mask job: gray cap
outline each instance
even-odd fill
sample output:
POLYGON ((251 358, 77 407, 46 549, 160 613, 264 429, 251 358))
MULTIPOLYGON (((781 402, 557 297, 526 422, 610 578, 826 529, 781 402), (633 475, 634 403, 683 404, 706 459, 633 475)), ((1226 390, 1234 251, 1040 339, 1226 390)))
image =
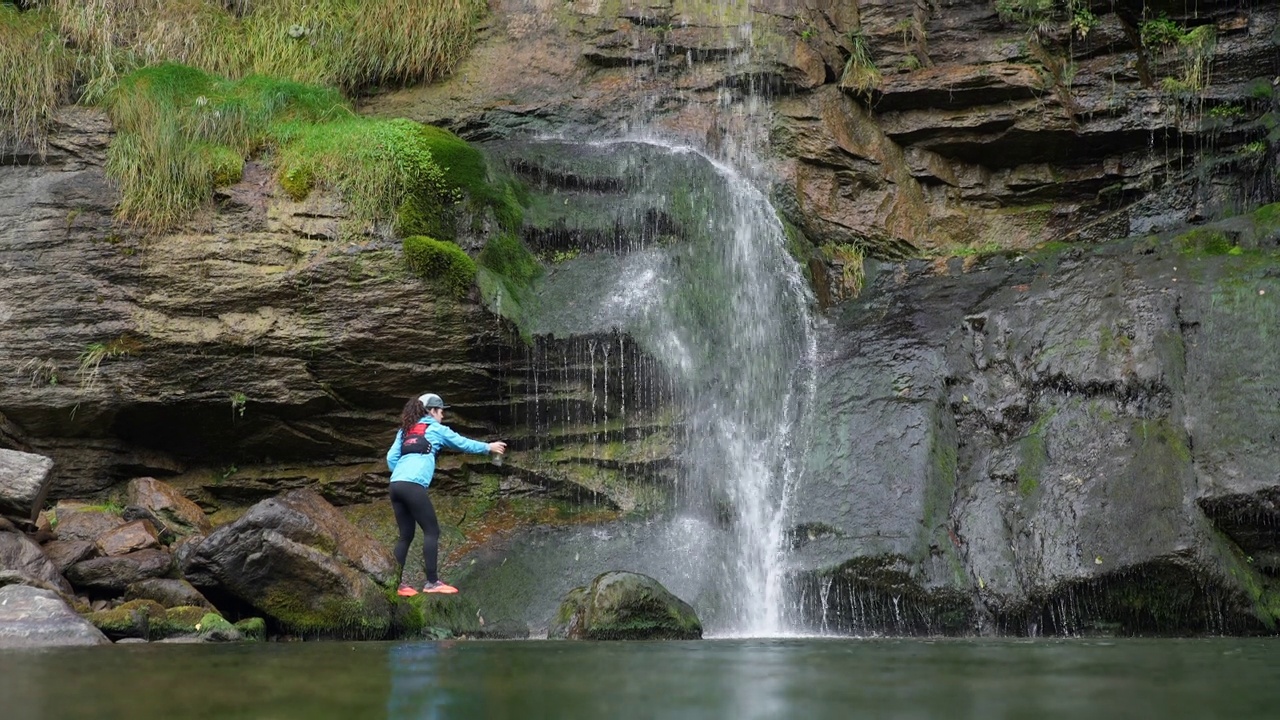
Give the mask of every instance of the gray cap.
POLYGON ((439 395, 432 393, 428 393, 421 395, 418 399, 427 409, 438 408, 447 408, 451 406, 445 404, 439 395))

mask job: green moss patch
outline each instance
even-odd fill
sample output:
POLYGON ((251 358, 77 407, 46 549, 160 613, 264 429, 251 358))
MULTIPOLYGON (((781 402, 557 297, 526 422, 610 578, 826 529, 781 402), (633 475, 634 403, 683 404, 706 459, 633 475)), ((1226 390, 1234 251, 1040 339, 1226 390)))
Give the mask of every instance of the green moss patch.
POLYGON ((514 322, 526 333, 525 338, 529 340, 526 328, 534 299, 532 289, 533 281, 542 274, 542 266, 525 245, 514 234, 502 233, 490 238, 479 257, 480 272, 478 280, 485 299, 491 309, 514 322))
POLYGON ((383 120, 348 115, 328 122, 313 122, 305 118, 276 124, 270 128, 269 136, 275 147, 275 160, 282 185, 295 198, 305 197, 312 187, 327 186, 337 190, 349 206, 351 222, 359 225, 392 219, 407 200, 441 212, 459 199, 434 159, 427 141, 429 127, 404 119, 383 120))
POLYGON ((1229 254, 1235 248, 1235 244, 1223 231, 1207 228, 1198 228, 1177 236, 1174 241, 1175 248, 1181 253, 1191 255, 1222 255, 1229 254))
POLYGON ((457 245, 423 236, 412 236, 405 239, 403 245, 405 261, 409 268, 420 277, 432 283, 442 286, 450 293, 461 297, 465 296, 474 283, 477 270, 475 262, 457 245))

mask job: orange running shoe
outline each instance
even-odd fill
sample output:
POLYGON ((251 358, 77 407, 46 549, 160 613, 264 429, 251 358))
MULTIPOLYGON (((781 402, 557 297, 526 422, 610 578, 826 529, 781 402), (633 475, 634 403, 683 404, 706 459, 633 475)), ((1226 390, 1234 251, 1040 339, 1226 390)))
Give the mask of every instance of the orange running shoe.
POLYGON ((433 583, 429 583, 423 587, 423 592, 426 593, 449 594, 454 594, 459 592, 457 588, 439 581, 433 583))
POLYGON ((418 591, 412 587, 406 584, 401 584, 397 590, 397 594, 402 597, 409 597, 417 595, 418 591))

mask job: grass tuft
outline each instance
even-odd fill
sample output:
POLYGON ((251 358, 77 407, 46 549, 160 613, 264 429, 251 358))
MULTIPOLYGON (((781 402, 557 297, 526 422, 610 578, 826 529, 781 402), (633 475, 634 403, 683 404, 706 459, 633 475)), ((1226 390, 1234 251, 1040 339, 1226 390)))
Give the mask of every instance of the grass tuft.
POLYGON ((337 91, 261 77, 251 77, 234 84, 190 67, 168 63, 139 70, 125 77, 104 101, 118 132, 108 152, 106 171, 121 184, 122 197, 118 212, 122 218, 153 230, 171 226, 210 198, 213 188, 238 181, 243 165, 243 159, 265 145, 272 124, 284 117, 296 123, 304 119, 317 122, 352 113, 337 91))
POLYGON ((275 146, 278 177, 293 197, 304 196, 307 186, 326 185, 338 191, 350 207, 352 223, 362 225, 390 218, 410 198, 430 207, 446 207, 459 199, 441 168, 434 160, 428 140, 432 128, 404 119, 385 120, 353 116, 323 123, 299 121, 281 123, 272 127, 270 135, 275 146))
POLYGON ((16 149, 19 144, 30 143, 40 155, 46 150, 46 131, 53 112, 70 93, 74 70, 74 58, 56 31, 54 14, 42 9, 20 12, 15 5, 0 4, 0 158, 16 149))

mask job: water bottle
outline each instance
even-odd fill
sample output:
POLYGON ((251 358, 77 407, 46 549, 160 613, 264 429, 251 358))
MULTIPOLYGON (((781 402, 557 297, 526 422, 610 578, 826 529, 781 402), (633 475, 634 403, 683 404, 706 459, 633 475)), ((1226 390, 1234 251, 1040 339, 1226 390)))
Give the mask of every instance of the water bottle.
POLYGON ((504 454, 495 452, 490 452, 490 461, 492 465, 502 467, 504 458, 504 454))

